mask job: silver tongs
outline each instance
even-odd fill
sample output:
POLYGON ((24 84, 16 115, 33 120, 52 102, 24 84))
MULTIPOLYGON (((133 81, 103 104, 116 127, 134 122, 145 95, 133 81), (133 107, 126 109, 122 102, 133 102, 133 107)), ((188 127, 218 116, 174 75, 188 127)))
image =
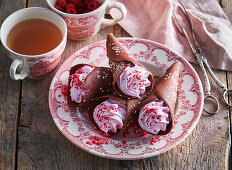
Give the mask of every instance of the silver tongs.
POLYGON ((232 107, 232 104, 229 104, 226 99, 226 95, 229 95, 232 90, 228 90, 224 84, 217 78, 211 69, 209 65, 205 56, 205 54, 200 47, 200 46, 196 39, 194 32, 194 26, 192 21, 185 8, 183 4, 179 1, 180 5, 179 7, 184 16, 187 21, 191 33, 192 41, 191 41, 190 37, 186 32, 186 31, 179 23, 174 12, 173 13, 173 22, 177 30, 180 34, 186 38, 196 59, 198 62, 199 63, 204 75, 205 85, 205 93, 204 102, 207 100, 211 100, 216 104, 215 111, 209 111, 205 108, 205 104, 204 107, 204 109, 206 113, 210 114, 214 114, 218 113, 219 109, 219 104, 218 100, 215 96, 210 93, 211 89, 210 83, 208 78, 207 73, 205 69, 205 66, 213 79, 217 85, 219 87, 224 91, 223 96, 223 98, 225 102, 228 106, 232 107))

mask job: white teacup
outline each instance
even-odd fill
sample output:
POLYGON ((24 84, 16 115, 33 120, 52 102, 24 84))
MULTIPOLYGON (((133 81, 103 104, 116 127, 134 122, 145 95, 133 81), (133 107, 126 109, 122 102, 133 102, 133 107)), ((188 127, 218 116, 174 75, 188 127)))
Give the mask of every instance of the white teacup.
POLYGON ((59 63, 60 59, 61 59, 61 55, 66 45, 67 37, 67 27, 65 21, 60 16, 53 12, 45 8, 35 7, 31 7, 29 8, 25 8, 17 11, 12 14, 6 18, 1 27, 0 32, 0 36, 3 47, 5 48, 9 56, 13 61, 10 68, 10 77, 15 80, 23 79, 26 77, 34 79, 37 79, 45 77, 55 69, 59 63), (17 53, 10 49, 7 45, 7 38, 9 33, 14 26, 20 22, 28 19, 32 19, 32 18, 48 20, 57 26, 60 30, 62 34, 62 40, 57 47, 50 51, 46 53, 39 55, 25 55, 17 53), (16 71, 17 70, 21 73, 17 73, 16 71))
POLYGON ((70 14, 62 12, 56 9, 54 6, 57 0, 46 0, 49 8, 63 17, 67 25, 68 31, 68 38, 75 40, 83 40, 88 39, 92 37, 102 28, 113 25, 120 21, 126 17, 127 11, 125 7, 122 3, 116 2, 110 2, 110 0, 98 0, 101 4, 101 6, 94 10, 90 12, 81 14, 70 14), (112 19, 108 19, 104 18, 104 15, 109 13, 112 8, 116 8, 120 11, 121 15, 117 17, 112 19))

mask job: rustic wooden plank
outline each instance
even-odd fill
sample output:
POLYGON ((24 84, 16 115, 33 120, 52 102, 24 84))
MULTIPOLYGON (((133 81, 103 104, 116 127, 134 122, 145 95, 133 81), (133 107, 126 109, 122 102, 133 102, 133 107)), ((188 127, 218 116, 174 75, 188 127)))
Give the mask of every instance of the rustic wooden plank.
MULTIPOLYGON (((227 77, 228 85, 228 89, 232 89, 232 72, 227 72, 227 77)), ((232 127, 232 109, 231 107, 229 111, 230 115, 230 135, 232 135, 232 129, 231 131, 232 127)), ((229 164, 230 170, 232 167, 232 160, 231 162, 232 158, 232 153, 230 150, 229 161, 230 159, 229 164)), ((228 98, 229 103, 232 104, 232 94, 231 92, 228 98)))
MULTIPOLYGON (((18 109, 20 100, 20 96, 21 82, 19 81, 13 81, 9 76, 9 67, 12 62, 1 47, 0 54, 0 110, 0 165, 0 169, 14 169, 16 165, 15 158, 17 153, 16 151, 17 143, 16 145, 17 139, 17 135, 18 115, 19 111, 18 109)), ((13 12, 19 9, 24 7, 24 0, 12 0, 4 1, 0 0, 0 26, 5 18, 13 12)))
MULTIPOLYGON (((230 22, 231 24, 232 22, 232 0, 221 0, 221 5, 230 22)), ((227 76, 228 86, 229 89, 232 89, 232 72, 227 72, 227 76)), ((229 111, 230 113, 230 133, 232 136, 232 130, 231 132, 232 126, 232 109, 231 107, 229 111)), ((230 154, 232 154, 230 151, 229 163, 230 169, 232 168, 232 164, 231 159, 232 159, 232 155, 230 154)), ((232 102, 232 94, 230 94, 228 99, 231 104, 232 102)))
POLYGON ((1 93, 0 102, 0 134, 1 138, 0 143, 0 169, 13 169, 15 166, 16 143, 17 130, 18 120, 18 111, 20 91, 21 85, 20 81, 17 82, 10 79, 9 74, 9 69, 11 62, 3 52, 4 51, 0 51, 1 62, 0 63, 0 95, 1 93))
MULTIPOLYGON (((155 157, 142 160, 130 161, 123 161, 111 160, 95 156, 81 150, 66 139, 59 131, 52 120, 48 106, 48 90, 54 73, 50 76, 43 80, 36 81, 28 80, 23 81, 22 102, 22 108, 20 120, 19 134, 18 167, 20 169, 107 169, 179 169, 226 169, 227 167, 226 163, 228 159, 229 131, 229 126, 228 109, 222 101, 220 102, 221 108, 219 114, 212 117, 208 116, 204 113, 201 118, 197 126, 189 137, 179 145, 170 151, 155 157)), ((118 25, 113 27, 102 29, 94 38, 85 41, 77 42, 69 40, 66 48, 62 56, 62 62, 70 56, 74 52, 82 47, 99 40, 105 39, 108 32, 112 32, 118 37, 123 36, 130 36, 118 25)), ((216 95, 219 99, 221 97, 221 93, 214 83, 212 81, 212 93, 216 95)), ((219 78, 226 84, 226 73, 222 71, 216 71, 214 70, 219 78)), ((37 0, 30 0, 30 6, 45 6, 44 2, 37 0)), ((199 74, 201 79, 204 77, 198 65, 193 65, 199 74)))

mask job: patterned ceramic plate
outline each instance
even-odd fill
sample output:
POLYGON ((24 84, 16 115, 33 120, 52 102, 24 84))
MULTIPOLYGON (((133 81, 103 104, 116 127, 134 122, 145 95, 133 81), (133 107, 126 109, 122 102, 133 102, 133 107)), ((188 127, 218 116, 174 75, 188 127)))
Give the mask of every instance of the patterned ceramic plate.
POLYGON ((174 127, 169 134, 162 136, 146 134, 138 130, 136 126, 132 124, 122 136, 117 136, 113 138, 104 137, 91 123, 86 110, 71 111, 67 104, 67 98, 62 90, 67 87, 68 81, 69 71, 71 67, 79 63, 86 63, 97 66, 104 66, 109 67, 108 60, 106 53, 105 41, 96 42, 81 49, 71 56, 64 62, 55 75, 52 81, 49 92, 49 103, 51 114, 59 130, 72 142, 79 147, 93 154, 103 157, 115 159, 138 159, 145 158, 161 154, 171 149, 180 143, 189 135, 196 125, 201 115, 203 106, 203 92, 200 80, 197 74, 190 64, 186 60, 167 48, 157 43, 146 40, 134 38, 120 38, 118 40, 123 46, 130 53, 131 57, 135 58, 143 64, 151 71, 156 71, 161 77, 169 67, 176 61, 180 61, 182 64, 182 72, 179 80, 177 109, 175 114, 174 127))

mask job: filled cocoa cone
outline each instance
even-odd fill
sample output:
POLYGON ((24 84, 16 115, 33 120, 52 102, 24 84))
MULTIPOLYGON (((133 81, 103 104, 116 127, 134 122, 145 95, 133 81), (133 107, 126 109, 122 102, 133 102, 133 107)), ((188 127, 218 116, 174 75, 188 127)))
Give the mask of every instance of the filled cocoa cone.
MULTIPOLYGON (((135 64, 145 68, 146 70, 150 72, 150 71, 136 60, 133 58, 129 57, 129 55, 126 51, 119 43, 113 35, 111 32, 109 35, 108 33, 106 44, 107 51, 107 55, 109 59, 109 62, 113 76, 113 88, 117 95, 119 95, 119 96, 127 99, 136 98, 136 97, 129 96, 123 93, 119 88, 117 84, 117 80, 118 80, 125 69, 131 65, 135 65, 135 64)), ((146 88, 146 90, 144 94, 139 97, 141 97, 145 95, 152 89, 154 82, 152 74, 152 72, 148 78, 151 83, 151 85, 150 86, 146 88)))
POLYGON ((174 115, 176 102, 177 98, 177 92, 179 77, 179 75, 181 71, 181 63, 179 62, 175 62, 166 72, 165 74, 156 85, 154 88, 155 93, 159 99, 163 100, 165 103, 169 108, 172 115, 174 115))
POLYGON ((177 89, 178 85, 179 75, 181 71, 181 63, 179 62, 175 62, 166 72, 164 76, 157 82, 154 88, 150 94, 148 96, 136 110, 136 119, 135 119, 138 123, 138 118, 140 109, 147 104, 151 102, 160 99, 158 100, 163 100, 165 104, 169 109, 170 110, 170 114, 171 120, 167 127, 165 131, 161 131, 157 134, 159 135, 163 135, 169 133, 173 126, 173 121, 175 113, 175 109, 177 98, 177 89))
POLYGON ((132 121, 133 119, 133 114, 134 114, 137 107, 136 107, 144 98, 144 97, 141 99, 135 99, 127 100, 116 95, 108 95, 100 97, 93 101, 89 109, 88 108, 88 113, 91 120, 94 125, 101 131, 101 130, 96 123, 93 117, 93 114, 95 107, 103 102, 108 99, 112 99, 121 103, 126 106, 126 115, 125 120, 124 120, 122 129, 118 129, 117 133, 111 133, 109 134, 111 138, 112 137, 121 134, 127 127, 132 121))
POLYGON ((70 85, 71 79, 68 80, 68 85, 67 98, 69 107, 74 110, 82 108, 88 108, 90 103, 94 101, 97 97, 99 97, 103 95, 112 94, 113 92, 112 82, 113 80, 112 74, 109 68, 103 67, 96 67, 86 64, 80 64, 73 66, 70 70, 70 75, 74 74, 79 68, 85 65, 90 66, 95 68, 89 74, 86 78, 82 87, 82 88, 90 91, 90 93, 83 96, 82 97, 81 103, 75 103, 77 102, 71 100, 70 91, 70 85))

